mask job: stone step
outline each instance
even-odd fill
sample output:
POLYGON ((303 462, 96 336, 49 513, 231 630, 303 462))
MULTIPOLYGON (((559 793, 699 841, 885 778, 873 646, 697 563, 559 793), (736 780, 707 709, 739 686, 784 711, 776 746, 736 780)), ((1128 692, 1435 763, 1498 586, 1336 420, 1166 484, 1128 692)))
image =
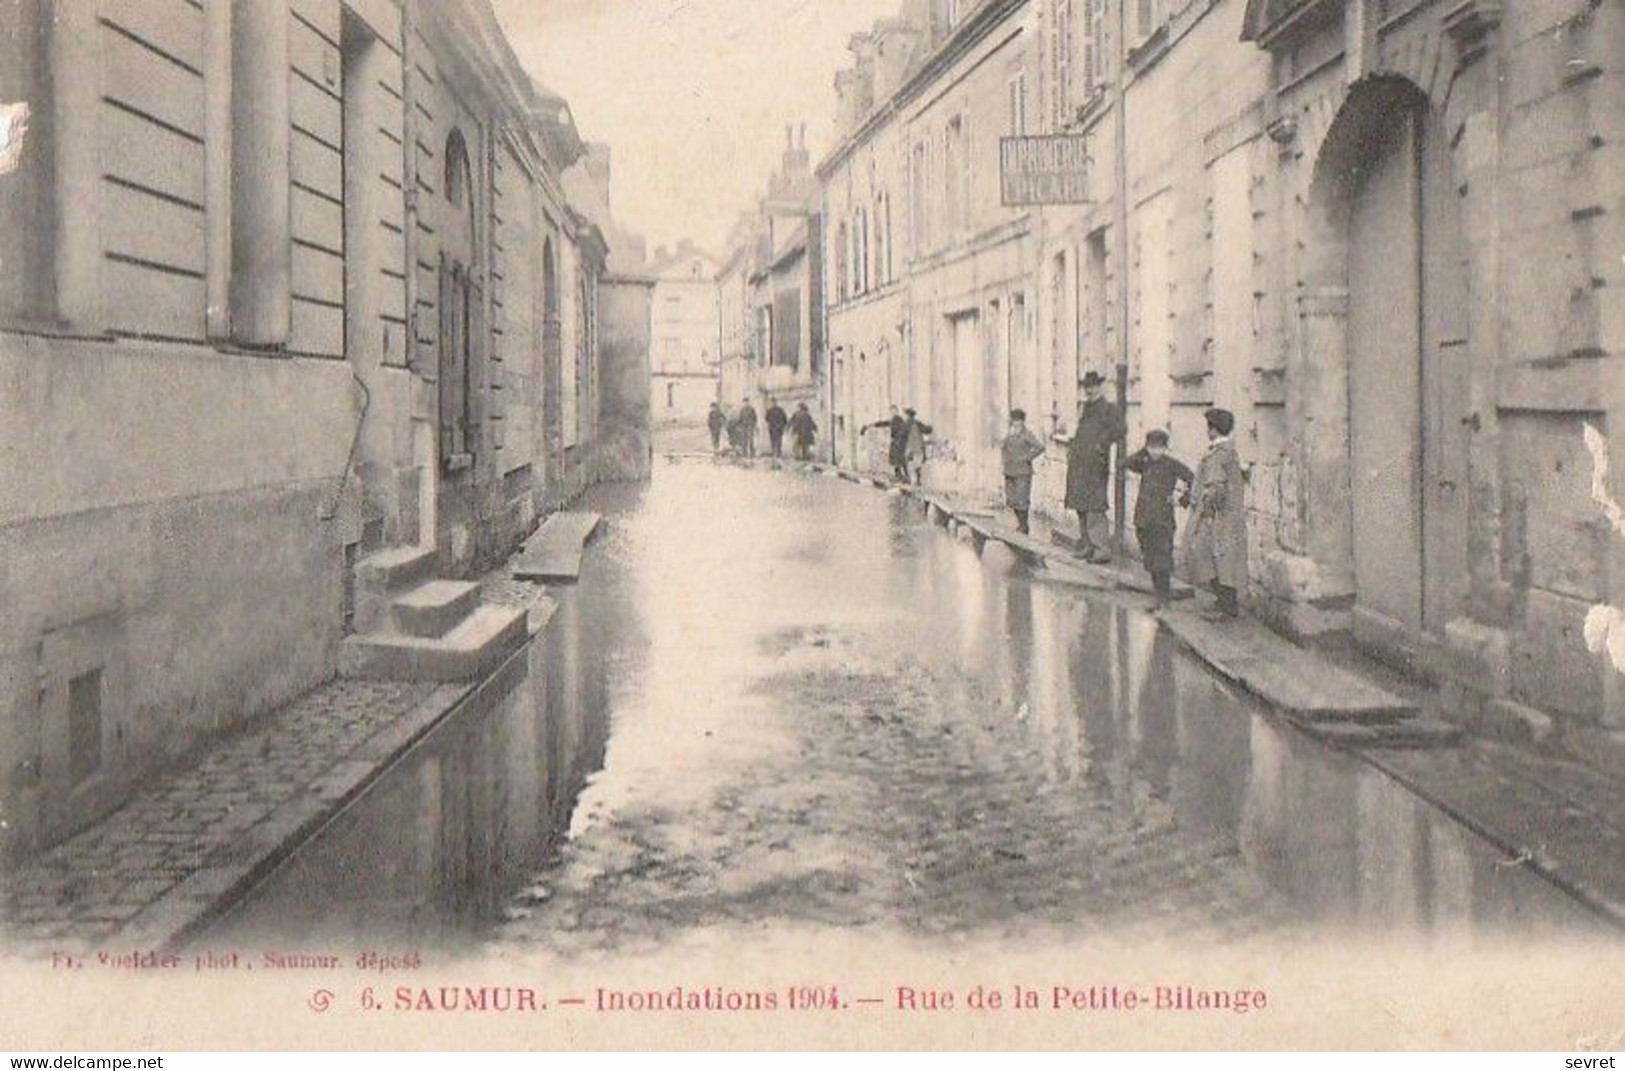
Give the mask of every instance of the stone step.
POLYGON ((437 637, 445 635, 467 617, 480 602, 480 589, 477 584, 436 578, 392 599, 390 617, 396 628, 405 634, 421 637, 437 637))
POLYGON ((355 572, 358 589, 375 593, 390 593, 408 590, 431 578, 436 570, 437 554, 436 549, 411 546, 387 548, 367 556, 356 564, 355 572))
POLYGON ((448 634, 438 637, 375 634, 352 636, 344 640, 340 666, 345 675, 356 678, 434 681, 463 681, 475 679, 495 669, 502 660, 526 641, 528 634, 526 609, 494 604, 481 604, 448 634))

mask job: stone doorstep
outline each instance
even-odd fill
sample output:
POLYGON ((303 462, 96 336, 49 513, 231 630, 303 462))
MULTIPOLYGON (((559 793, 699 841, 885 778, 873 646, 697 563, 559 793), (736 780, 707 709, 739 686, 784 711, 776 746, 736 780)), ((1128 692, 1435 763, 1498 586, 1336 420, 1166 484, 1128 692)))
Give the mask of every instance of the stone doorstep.
POLYGON ((466 618, 479 603, 480 589, 477 583, 437 579, 428 581, 392 600, 390 611, 391 620, 401 631, 409 635, 427 638, 444 636, 466 618))
POLYGON ((346 675, 368 679, 424 680, 445 682, 470 680, 485 674, 523 643, 528 634, 526 609, 482 602, 454 629, 440 637, 360 635, 345 638, 340 663, 346 675))
POLYGON ((435 549, 401 545, 376 552, 356 562, 355 571, 358 586, 370 591, 381 593, 406 590, 431 578, 436 567, 437 553, 435 549))

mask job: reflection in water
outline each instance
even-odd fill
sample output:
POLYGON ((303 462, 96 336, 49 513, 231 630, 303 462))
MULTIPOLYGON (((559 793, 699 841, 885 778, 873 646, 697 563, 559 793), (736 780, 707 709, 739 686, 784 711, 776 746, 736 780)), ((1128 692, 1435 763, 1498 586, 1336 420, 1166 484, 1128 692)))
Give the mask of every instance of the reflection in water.
MULTIPOLYGON (((883 904, 862 917, 904 923, 919 913, 884 906, 899 887, 895 858, 953 869, 940 847, 887 842, 901 828, 845 815, 842 799, 886 798, 888 787, 854 783, 857 759, 817 752, 824 711, 786 697, 786 663, 833 647, 845 662, 840 687, 879 689, 866 718, 895 719, 917 692, 942 724, 978 727, 952 736, 958 765, 908 774, 913 785, 1013 777, 1035 796, 1064 801, 1068 822, 1124 821, 1130 830, 1169 831, 1245 868, 1282 908, 1308 925, 1449 933, 1507 928, 1528 932, 1590 923, 1567 898, 1362 762, 1311 742, 1229 691, 1143 613, 1035 579, 1028 567, 994 546, 982 556, 929 523, 912 503, 821 477, 703 465, 661 466, 651 488, 600 488, 588 504, 610 518, 578 587, 561 589, 552 626, 465 710, 439 728, 368 793, 260 887, 225 930, 438 943, 482 933, 517 887, 549 878, 547 859, 562 833, 583 844, 605 829, 628 829, 625 852, 599 851, 589 866, 622 869, 621 884, 666 888, 687 905, 735 896, 760 918, 797 922, 807 882, 753 883, 751 868, 783 849, 828 871, 874 869, 865 893, 883 904), (693 818, 741 806, 747 777, 805 785, 810 800, 784 799, 800 826, 761 835, 732 856, 706 839, 773 823, 775 814, 745 814, 717 829, 693 818), (654 865, 686 851, 685 859, 727 859, 713 874, 654 865)), ((1030 900, 1020 887, 997 907, 1013 922, 1030 900)), ((1043 865, 1023 862, 1026 884, 1046 880, 1043 865)), ((924 723, 910 740, 932 749, 924 723)))
POLYGON ((514 887, 530 873, 567 820, 587 774, 603 757, 602 722, 589 714, 602 710, 603 677, 581 674, 582 631, 573 598, 562 598, 553 627, 512 659, 334 821, 265 880, 212 933, 210 938, 295 937, 329 948, 407 940, 413 948, 454 944, 477 935, 490 923, 514 887))

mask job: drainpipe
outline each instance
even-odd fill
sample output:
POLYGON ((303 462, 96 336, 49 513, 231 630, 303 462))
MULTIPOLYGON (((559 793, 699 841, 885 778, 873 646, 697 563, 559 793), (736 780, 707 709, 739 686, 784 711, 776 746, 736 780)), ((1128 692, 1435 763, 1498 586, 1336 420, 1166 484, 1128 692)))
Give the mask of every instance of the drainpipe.
MULTIPOLYGON (((1128 366, 1130 318, 1128 174, 1127 155, 1126 85, 1128 70, 1127 23, 1127 0, 1118 0, 1118 68, 1114 82, 1114 103, 1116 154, 1115 230, 1119 305, 1118 353, 1115 374, 1115 395, 1119 412, 1126 420, 1129 370, 1128 366)), ((1117 461, 1114 484, 1114 552, 1122 554, 1126 528, 1126 472, 1123 466, 1127 445, 1126 431, 1117 444, 1117 461)))

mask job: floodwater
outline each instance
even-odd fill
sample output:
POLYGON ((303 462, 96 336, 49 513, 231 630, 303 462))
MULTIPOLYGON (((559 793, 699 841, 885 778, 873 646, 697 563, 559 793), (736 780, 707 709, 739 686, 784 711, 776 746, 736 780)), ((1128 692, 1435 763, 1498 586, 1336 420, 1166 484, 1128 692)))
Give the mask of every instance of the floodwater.
POLYGON ((650 486, 599 488, 584 505, 607 516, 578 586, 555 589, 559 610, 549 629, 484 690, 254 891, 214 934, 439 947, 528 946, 565 956, 658 948, 708 928, 864 928, 909 936, 1209 936, 1222 940, 1298 932, 1532 936, 1599 926, 1570 898, 1364 763, 1310 741, 1218 682, 1140 609, 1042 579, 997 546, 980 554, 927 521, 912 500, 790 467, 778 471, 697 460, 659 462, 650 486))

